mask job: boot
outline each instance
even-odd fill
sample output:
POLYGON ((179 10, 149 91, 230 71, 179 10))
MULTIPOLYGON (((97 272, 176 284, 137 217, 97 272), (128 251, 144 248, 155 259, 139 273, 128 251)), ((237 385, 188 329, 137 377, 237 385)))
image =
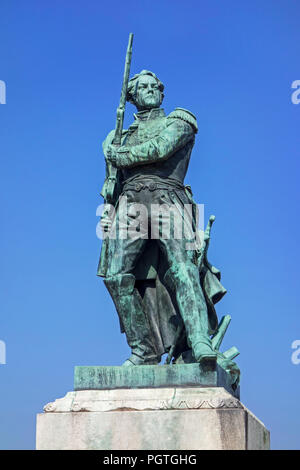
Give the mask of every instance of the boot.
POLYGON ((194 357, 197 362, 207 361, 214 362, 217 360, 217 354, 213 349, 209 334, 208 313, 205 299, 201 288, 198 268, 191 262, 179 263, 170 268, 166 273, 164 279, 170 289, 175 292, 178 308, 184 324, 187 336, 187 341, 188 345, 192 350, 194 357))
POLYGON ((104 282, 113 300, 126 335, 127 341, 132 353, 129 359, 124 362, 123 366, 147 364, 156 364, 160 362, 160 357, 155 352, 154 346, 152 342, 150 327, 146 316, 143 310, 141 299, 135 287, 135 277, 131 274, 121 274, 105 279, 104 282))
POLYGON ((217 353, 213 350, 210 338, 209 336, 203 336, 199 335, 199 341, 196 345, 195 343, 192 349, 194 357, 197 362, 205 362, 207 361, 212 362, 216 362, 217 358, 217 353))

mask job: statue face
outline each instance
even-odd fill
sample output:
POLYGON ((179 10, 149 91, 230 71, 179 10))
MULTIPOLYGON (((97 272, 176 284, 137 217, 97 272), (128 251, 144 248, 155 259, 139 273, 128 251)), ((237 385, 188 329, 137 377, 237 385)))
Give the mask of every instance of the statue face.
POLYGON ((143 110, 155 108, 159 107, 162 101, 161 91, 159 90, 157 80, 153 77, 149 75, 144 75, 139 78, 138 81, 136 93, 135 98, 135 103, 138 110, 143 110))

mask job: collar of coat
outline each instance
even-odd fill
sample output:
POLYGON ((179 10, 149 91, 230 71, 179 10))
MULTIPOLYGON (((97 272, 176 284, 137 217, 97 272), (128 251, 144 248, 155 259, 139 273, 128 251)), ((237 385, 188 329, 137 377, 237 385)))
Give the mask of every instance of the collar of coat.
POLYGON ((155 119, 158 117, 164 117, 165 115, 164 109, 162 108, 152 108, 154 109, 140 111, 140 112, 135 113, 134 116, 137 121, 145 121, 155 119))

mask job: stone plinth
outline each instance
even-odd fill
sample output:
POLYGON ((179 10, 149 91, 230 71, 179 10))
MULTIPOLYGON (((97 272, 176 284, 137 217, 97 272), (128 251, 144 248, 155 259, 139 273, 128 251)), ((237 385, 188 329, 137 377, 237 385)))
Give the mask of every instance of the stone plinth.
POLYGON ((269 433, 263 424, 236 398, 223 387, 177 386, 168 387, 152 388, 89 390, 80 390, 67 393, 65 397, 45 406, 44 413, 37 416, 37 449, 65 449, 86 450, 90 449, 117 450, 191 450, 214 449, 269 449, 269 433))

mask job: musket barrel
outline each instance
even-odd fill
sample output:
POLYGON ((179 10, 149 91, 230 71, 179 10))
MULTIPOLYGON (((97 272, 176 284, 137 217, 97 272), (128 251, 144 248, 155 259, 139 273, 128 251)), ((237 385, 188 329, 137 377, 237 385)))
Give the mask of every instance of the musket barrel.
MULTIPOLYGON (((124 73, 121 94, 119 106, 117 109, 117 114, 115 132, 113 140, 113 144, 117 146, 121 145, 123 125, 127 91, 129 78, 130 69, 132 53, 133 33, 130 33, 126 55, 124 73)), ((107 201, 111 203, 115 200, 115 191, 117 176, 117 168, 108 162, 107 165, 109 176, 106 194, 107 201)))
POLYGON ((122 91, 121 89, 120 107, 124 108, 125 110, 126 97, 129 78, 130 68, 131 64, 132 50, 133 37, 133 33, 129 33, 129 38, 128 45, 126 55, 124 73, 123 82, 122 91))
POLYGON ((127 91, 130 71, 132 53, 133 33, 130 33, 129 36, 128 45, 126 55, 124 73, 123 77, 123 81, 119 106, 117 110, 117 114, 115 134, 113 141, 114 145, 120 145, 121 143, 123 125, 126 100, 127 91))

